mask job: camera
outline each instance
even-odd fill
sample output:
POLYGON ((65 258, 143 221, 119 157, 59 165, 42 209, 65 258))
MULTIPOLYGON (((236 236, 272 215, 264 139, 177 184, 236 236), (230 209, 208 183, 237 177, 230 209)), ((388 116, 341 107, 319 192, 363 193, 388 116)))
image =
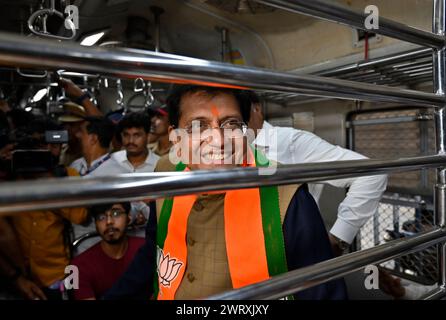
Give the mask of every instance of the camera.
POLYGON ((16 141, 16 149, 12 152, 11 170, 13 174, 30 174, 48 172, 52 172, 58 165, 58 158, 53 155, 50 151, 44 148, 45 145, 50 144, 62 144, 68 142, 68 132, 65 130, 47 130, 41 138, 35 137, 37 136, 23 134, 18 137, 16 141))

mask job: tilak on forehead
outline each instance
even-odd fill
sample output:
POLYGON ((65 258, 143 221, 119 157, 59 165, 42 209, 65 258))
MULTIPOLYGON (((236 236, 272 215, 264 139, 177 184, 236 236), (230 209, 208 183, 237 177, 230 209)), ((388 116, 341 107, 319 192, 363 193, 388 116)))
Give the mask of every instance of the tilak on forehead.
POLYGON ((219 117, 219 113, 217 108, 215 104, 212 104, 211 107, 211 111, 214 117, 218 118, 219 117))

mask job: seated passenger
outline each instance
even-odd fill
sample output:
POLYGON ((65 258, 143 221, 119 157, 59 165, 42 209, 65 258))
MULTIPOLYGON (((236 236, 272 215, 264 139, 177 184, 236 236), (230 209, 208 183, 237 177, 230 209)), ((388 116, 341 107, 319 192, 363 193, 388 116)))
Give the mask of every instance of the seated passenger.
MULTIPOLYGON (((189 299, 202 298, 225 291, 266 280, 275 275, 330 259, 334 257, 325 227, 315 202, 309 193, 306 184, 292 186, 265 187, 188 195, 158 200, 156 205, 158 222, 155 247, 154 235, 148 235, 146 244, 140 250, 126 273, 104 297, 108 299, 136 296, 148 288, 141 287, 150 283, 156 272, 158 280, 152 294, 159 299, 189 299), (157 271, 152 267, 157 260, 157 271)), ((211 170, 249 166, 264 166, 269 164, 263 155, 246 147, 245 130, 250 114, 250 101, 240 91, 220 88, 184 86, 177 89, 168 99, 171 132, 176 127, 183 132, 180 142, 176 141, 169 156, 162 157, 158 163, 156 171, 211 170), (181 161, 176 166, 168 157, 180 156, 181 161), (243 145, 242 151, 230 147, 243 145)), ((300 299, 346 299, 346 292, 343 280, 336 280, 299 292, 295 296, 300 299)))
POLYGON ((130 202, 94 206, 90 210, 90 214, 94 217, 96 229, 102 240, 98 243, 72 260, 71 264, 77 266, 79 270, 79 289, 74 289, 74 296, 76 300, 87 299, 91 300, 98 299, 108 290, 127 268, 140 246, 144 243, 144 239, 126 236, 126 231, 130 218, 130 202))

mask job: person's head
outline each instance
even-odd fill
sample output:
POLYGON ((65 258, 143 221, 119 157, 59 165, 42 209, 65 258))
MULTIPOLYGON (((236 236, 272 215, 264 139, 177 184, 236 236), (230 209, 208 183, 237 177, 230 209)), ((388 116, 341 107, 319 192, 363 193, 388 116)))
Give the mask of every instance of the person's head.
POLYGON ((121 203, 108 204, 92 206, 89 211, 90 215, 94 218, 96 229, 103 241, 104 241, 110 244, 118 244, 125 238, 126 230, 131 218, 130 215, 130 202, 123 202, 121 203))
POLYGON ((58 121, 62 123, 64 127, 68 132, 69 140, 68 144, 73 148, 78 146, 79 141, 76 137, 81 128, 81 126, 84 121, 84 119, 87 115, 84 107, 79 105, 72 102, 66 102, 63 107, 64 113, 58 117, 58 121))
MULTIPOLYGON (((168 98, 167 102, 169 110, 170 131, 176 128, 188 133, 181 145, 187 145, 187 151, 180 150, 179 153, 188 153, 176 155, 188 162, 189 167, 193 170, 232 167, 240 163, 240 158, 245 156, 236 152, 241 144, 244 152, 246 123, 250 120, 250 103, 245 94, 239 90, 223 88, 187 85, 176 88, 168 98)), ((177 148, 173 147, 173 152, 178 152, 177 148)))
POLYGON ((82 149, 82 153, 85 155, 97 150, 107 151, 109 147, 114 134, 115 129, 113 123, 109 120, 103 117, 86 117, 85 120, 81 125, 79 130, 76 135, 79 140, 81 144, 82 149))
MULTIPOLYGON (((150 121, 151 131, 150 129, 151 136, 158 138, 162 136, 167 136, 169 127, 169 117, 166 105, 162 105, 164 106, 149 109, 150 121)), ((153 142, 157 139, 153 138, 154 141, 148 141, 153 142)))
POLYGON ((150 123, 149 116, 145 113, 138 112, 127 114, 119 123, 119 130, 121 137, 122 144, 126 151, 128 156, 139 156, 147 153, 148 151, 147 147, 148 139, 148 135, 150 131, 150 123))
POLYGON ((251 106, 250 119, 248 123, 248 127, 252 129, 257 133, 263 126, 264 118, 261 102, 258 96, 254 91, 246 90, 244 93, 246 94, 251 103, 251 106))

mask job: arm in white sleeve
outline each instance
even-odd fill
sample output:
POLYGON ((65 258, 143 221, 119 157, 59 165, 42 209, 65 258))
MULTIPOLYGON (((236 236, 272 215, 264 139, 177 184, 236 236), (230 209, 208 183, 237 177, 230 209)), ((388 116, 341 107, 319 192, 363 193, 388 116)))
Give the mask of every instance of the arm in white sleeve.
MULTIPOLYGON (((349 188, 346 197, 339 206, 337 219, 330 232, 335 236, 346 242, 351 243, 359 230, 376 211, 380 200, 386 188, 387 182, 387 175, 377 175, 371 176, 322 181, 320 183, 329 184, 336 187, 349 188)), ((294 130, 292 135, 289 137, 290 141, 289 149, 292 159, 287 163, 297 163, 320 162, 349 160, 362 159, 367 159, 367 157, 353 151, 337 146, 333 145, 313 134, 302 130, 294 130)))

